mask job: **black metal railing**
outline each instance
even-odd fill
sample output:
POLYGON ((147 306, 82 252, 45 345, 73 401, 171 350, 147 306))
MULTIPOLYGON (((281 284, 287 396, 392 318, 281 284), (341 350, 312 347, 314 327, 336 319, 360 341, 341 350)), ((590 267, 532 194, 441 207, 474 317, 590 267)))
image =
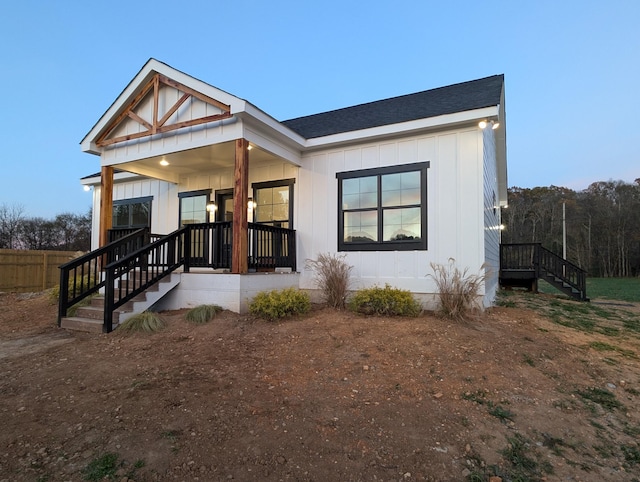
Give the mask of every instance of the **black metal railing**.
POLYGON ((108 333, 113 330, 113 311, 120 307, 172 272, 185 263, 185 247, 190 245, 190 229, 184 227, 147 245, 121 259, 108 264, 104 269, 105 277, 104 320, 103 330, 108 333))
POLYGON ((584 301, 588 300, 586 292, 586 271, 542 246, 541 243, 520 243, 518 244, 501 244, 500 249, 500 262, 501 278, 507 277, 509 272, 518 272, 529 271, 533 277, 544 279, 557 288, 575 298, 584 301))
POLYGON ((248 231, 249 241, 248 245, 249 253, 248 268, 259 270, 261 269, 290 268, 292 271, 296 271, 296 235, 295 230, 256 223, 248 223, 248 231))
POLYGON ((149 229, 138 229, 109 243, 104 246, 60 266, 59 306, 58 311, 58 325, 61 319, 66 316, 69 308, 89 296, 95 293, 104 286, 105 282, 102 269, 108 264, 124 257, 148 243, 149 237, 149 229))
MULTIPOLYGON (((67 314, 69 308, 104 287, 104 320, 103 331, 110 332, 113 327, 113 312, 182 265, 187 273, 192 267, 223 268, 232 269, 232 221, 214 223, 190 224, 166 236, 150 234, 148 228, 126 233, 119 230, 113 230, 113 241, 101 248, 61 266, 61 277, 58 325, 67 314)), ((282 267, 296 271, 296 243, 294 230, 255 223, 248 223, 248 266, 250 270, 271 269, 282 267)))
POLYGON ((232 222, 230 221, 212 223, 192 224, 187 225, 190 235, 190 241, 187 245, 189 255, 187 261, 187 268, 192 267, 227 268, 231 270, 232 222))

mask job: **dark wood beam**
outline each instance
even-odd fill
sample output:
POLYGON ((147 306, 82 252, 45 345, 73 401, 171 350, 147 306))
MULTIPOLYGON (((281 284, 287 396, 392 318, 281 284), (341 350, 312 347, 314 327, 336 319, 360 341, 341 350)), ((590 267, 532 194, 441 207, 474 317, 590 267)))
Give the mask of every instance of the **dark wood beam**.
POLYGON ((108 243, 108 231, 112 226, 113 198, 113 188, 114 170, 113 166, 103 166, 101 169, 101 181, 100 204, 99 233, 99 246, 101 247, 108 243))
POLYGON ((241 274, 248 272, 248 218, 247 209, 249 184, 248 183, 248 166, 249 162, 248 145, 247 139, 236 139, 235 146, 234 192, 234 198, 232 252, 232 273, 241 274))

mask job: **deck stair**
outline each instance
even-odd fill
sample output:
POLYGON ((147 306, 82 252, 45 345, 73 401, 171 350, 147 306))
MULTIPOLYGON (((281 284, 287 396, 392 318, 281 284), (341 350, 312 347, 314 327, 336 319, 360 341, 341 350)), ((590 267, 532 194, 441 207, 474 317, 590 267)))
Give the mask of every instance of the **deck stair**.
POLYGON ((514 287, 524 287, 537 292, 539 279, 543 279, 556 288, 567 295, 579 301, 589 301, 586 291, 586 271, 567 260, 545 248, 539 243, 523 243, 521 244, 502 244, 500 248, 500 285, 507 288, 514 287))
MULTIPOLYGON (((147 310, 173 289, 180 281, 180 274, 174 272, 164 278, 130 300, 113 312, 112 326, 113 330, 132 316, 147 310)), ((67 329, 77 331, 100 333, 104 331, 104 310, 105 300, 104 295, 100 294, 91 298, 89 304, 77 308, 73 316, 62 317, 60 327, 67 329)), ((129 283, 140 283, 130 279, 129 283)))

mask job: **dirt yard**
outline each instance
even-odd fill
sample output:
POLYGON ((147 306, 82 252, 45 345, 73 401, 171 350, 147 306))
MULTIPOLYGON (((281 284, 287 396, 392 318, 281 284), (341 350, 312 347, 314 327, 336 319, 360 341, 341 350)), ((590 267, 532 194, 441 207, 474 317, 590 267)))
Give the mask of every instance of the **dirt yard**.
POLYGON ((184 312, 162 312, 169 326, 160 333, 92 335, 62 331, 55 326, 55 308, 44 294, 30 295, 0 294, 0 428, 0 481, 69 481, 92 480, 142 481, 167 480, 192 481, 459 481, 536 480, 559 481, 640 481, 640 409, 640 312, 637 306, 593 303, 586 307, 575 302, 525 294, 512 294, 502 306, 461 324, 427 314, 413 319, 364 317, 351 313, 318 308, 303 318, 273 323, 225 312, 206 325, 193 325, 184 320, 184 312))

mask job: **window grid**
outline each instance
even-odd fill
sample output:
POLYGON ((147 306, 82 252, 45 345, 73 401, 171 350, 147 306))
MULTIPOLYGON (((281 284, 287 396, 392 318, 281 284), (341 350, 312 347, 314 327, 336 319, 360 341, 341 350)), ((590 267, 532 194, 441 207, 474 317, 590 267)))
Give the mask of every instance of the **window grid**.
POLYGON ((426 249, 426 172, 430 163, 423 163, 347 172, 337 174, 339 185, 339 206, 338 247, 340 251, 393 250, 405 250, 426 249))

